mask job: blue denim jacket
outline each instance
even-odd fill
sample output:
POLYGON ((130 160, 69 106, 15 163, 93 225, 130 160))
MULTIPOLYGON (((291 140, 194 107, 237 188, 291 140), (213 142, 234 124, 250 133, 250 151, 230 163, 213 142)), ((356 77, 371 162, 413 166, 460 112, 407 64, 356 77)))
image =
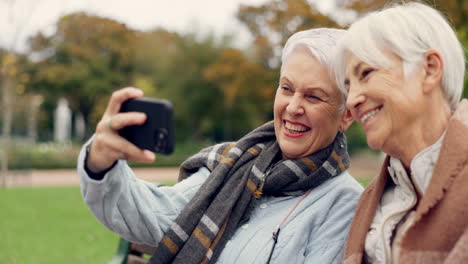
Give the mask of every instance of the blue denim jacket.
MULTIPOLYGON (((82 193, 84 200, 97 219, 106 227, 129 241, 155 246, 183 208, 194 195, 210 173, 207 168, 201 168, 189 178, 171 187, 157 187, 155 184, 138 179, 124 161, 119 161, 115 167, 100 181, 93 180, 86 174, 83 164, 86 154, 84 146, 78 160, 78 170, 81 180, 82 193)), ((359 183, 346 172, 329 180, 312 190, 287 219, 283 225, 276 245, 270 263, 341 263, 347 234, 359 196, 363 189, 359 183)), ((262 197, 253 211, 248 222, 242 224, 231 238, 218 259, 217 263, 266 263, 273 244, 272 233, 301 197, 287 196, 289 197, 262 197)))

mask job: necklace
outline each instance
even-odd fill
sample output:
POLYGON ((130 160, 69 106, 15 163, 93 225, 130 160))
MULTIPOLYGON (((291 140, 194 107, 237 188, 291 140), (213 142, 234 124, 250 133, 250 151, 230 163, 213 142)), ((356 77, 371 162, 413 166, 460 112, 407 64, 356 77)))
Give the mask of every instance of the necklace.
POLYGON ((276 245, 278 240, 279 234, 280 234, 281 228, 284 223, 292 213, 305 198, 310 192, 313 189, 309 189, 306 193, 303 194, 299 200, 294 206, 283 219, 279 224, 275 230, 272 235, 273 243, 267 262, 267 264, 269 264, 276 245))

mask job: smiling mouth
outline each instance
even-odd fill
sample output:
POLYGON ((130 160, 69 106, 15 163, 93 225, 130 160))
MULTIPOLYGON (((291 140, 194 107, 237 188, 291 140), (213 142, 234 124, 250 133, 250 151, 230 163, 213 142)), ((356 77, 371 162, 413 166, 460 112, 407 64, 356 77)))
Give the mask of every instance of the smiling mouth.
POLYGON ((381 107, 383 106, 379 107, 373 110, 368 112, 362 116, 360 120, 362 124, 363 124, 372 118, 380 112, 383 107, 381 107))
POLYGON ((306 132, 310 130, 312 129, 308 127, 300 124, 295 123, 295 124, 292 123, 288 121, 283 121, 285 127, 288 132, 292 134, 297 134, 306 132))

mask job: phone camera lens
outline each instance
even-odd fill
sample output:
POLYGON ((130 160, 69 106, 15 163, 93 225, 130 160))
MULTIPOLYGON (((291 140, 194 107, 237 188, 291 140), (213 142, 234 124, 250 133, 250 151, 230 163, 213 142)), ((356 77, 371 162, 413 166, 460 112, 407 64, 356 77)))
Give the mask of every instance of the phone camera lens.
POLYGON ((161 128, 159 129, 158 129, 155 135, 155 151, 160 152, 164 152, 164 151, 166 147, 166 140, 167 134, 168 134, 166 129, 161 128))

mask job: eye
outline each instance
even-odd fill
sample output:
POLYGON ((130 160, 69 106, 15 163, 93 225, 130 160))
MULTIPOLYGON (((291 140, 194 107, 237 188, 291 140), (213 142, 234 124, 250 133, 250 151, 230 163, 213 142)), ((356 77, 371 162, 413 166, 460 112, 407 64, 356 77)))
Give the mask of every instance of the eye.
POLYGON ((307 95, 304 97, 310 100, 321 100, 319 101, 323 100, 319 97, 315 95, 307 95))
POLYGON ((281 85, 280 88, 283 92, 286 92, 291 93, 292 91, 292 89, 286 85, 281 85))
POLYGON ((373 72, 374 72, 374 69, 370 68, 368 68, 364 69, 361 73, 360 78, 360 80, 364 80, 366 78, 373 72))

